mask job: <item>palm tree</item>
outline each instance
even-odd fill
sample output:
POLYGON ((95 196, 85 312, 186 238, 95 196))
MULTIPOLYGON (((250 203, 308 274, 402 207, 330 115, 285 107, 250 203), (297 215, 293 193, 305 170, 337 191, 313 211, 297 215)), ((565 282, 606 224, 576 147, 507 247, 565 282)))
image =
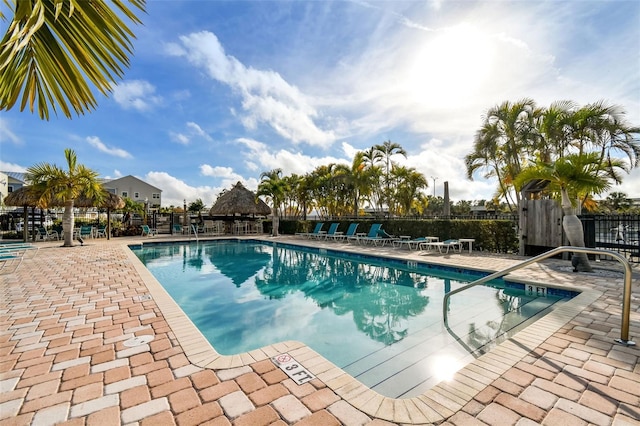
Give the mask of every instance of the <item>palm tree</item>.
POLYGON ((373 146, 368 149, 362 151, 362 163, 370 176, 371 187, 367 194, 368 202, 374 209, 378 210, 378 209, 382 210, 382 205, 384 197, 383 185, 380 184, 382 179, 382 171, 379 165, 383 160, 383 154, 373 146))
MULTIPOLYGON (((105 96, 111 89, 111 84, 124 75, 121 65, 129 66, 128 55, 132 53, 131 38, 136 37, 121 18, 125 17, 136 24, 142 23, 131 9, 120 1, 113 1, 114 9, 110 8, 105 1, 49 0, 4 0, 9 7, 13 4, 14 15, 0 44, 0 109, 11 109, 21 96, 20 108, 22 112, 27 105, 32 113, 36 103, 40 118, 49 120, 49 107, 56 113, 56 103, 67 118, 71 118, 71 109, 78 115, 95 108, 96 101, 87 82, 93 84, 105 96)), ((145 0, 129 0, 130 5, 145 12, 145 0)))
POLYGON ((82 195, 93 199, 99 203, 102 199, 105 190, 98 180, 98 173, 82 165, 78 165, 75 152, 69 148, 64 151, 68 169, 67 171, 53 164, 41 163, 28 168, 24 178, 33 185, 39 188, 40 204, 46 206, 62 203, 64 207, 63 221, 64 247, 73 247, 74 211, 74 201, 82 195))
POLYGON ((428 182, 425 176, 414 168, 397 167, 392 171, 395 179, 397 188, 396 197, 402 214, 406 216, 411 213, 413 202, 420 196, 420 191, 428 187, 428 182))
POLYGON ((391 189, 391 169, 393 165, 391 158, 394 155, 403 155, 406 159, 406 152, 400 144, 391 142, 389 139, 382 144, 376 145, 373 147, 380 153, 385 164, 385 185, 386 189, 385 194, 388 212, 391 213, 392 207, 391 202, 392 198, 391 189))
POLYGON ((541 113, 537 124, 540 136, 540 143, 538 148, 540 161, 549 162, 554 158, 558 158, 570 153, 568 150, 571 146, 573 135, 573 120, 576 104, 571 101, 556 101, 541 113))
POLYGON ((282 177, 282 170, 278 168, 270 171, 262 173, 260 176, 261 181, 258 186, 257 193, 258 196, 264 196, 272 202, 273 223, 272 236, 278 236, 279 218, 278 212, 285 198, 288 188, 286 182, 282 177))
POLYGON ((625 193, 621 192, 611 192, 603 202, 603 206, 607 208, 610 213, 623 213, 629 211, 633 205, 633 201, 625 193))
MULTIPOLYGON (((609 189, 612 182, 618 183, 622 181, 616 169, 626 170, 625 164, 618 160, 612 160, 611 168, 606 170, 607 175, 598 174, 602 171, 598 153, 590 153, 586 154, 571 154, 561 158, 553 163, 546 163, 540 162, 523 170, 516 179, 516 185, 521 186, 527 182, 536 179, 541 179, 549 182, 548 190, 552 193, 560 194, 563 213, 563 228, 571 246, 585 247, 582 223, 575 213, 574 204, 578 197, 586 193, 599 194, 609 189)), ((585 253, 574 254, 572 262, 576 271, 592 271, 592 269, 585 253)))
MULTIPOLYGON (((539 135, 535 126, 540 111, 533 100, 526 98, 514 103, 507 101, 488 110, 481 129, 476 135, 473 152, 466 156, 467 174, 470 179, 476 170, 484 168, 488 170, 488 177, 494 176, 498 178, 499 184, 499 193, 504 196, 513 211, 509 198, 515 177, 520 173, 523 164, 528 158, 532 157, 539 140, 539 135)), ((520 205, 520 196, 519 191, 515 191, 515 204, 520 205)))
POLYGON ((374 167, 367 167, 368 161, 366 152, 360 151, 355 154, 350 170, 353 187, 353 202, 354 214, 357 218, 359 214, 360 206, 360 202, 371 195, 373 189, 378 178, 374 167))

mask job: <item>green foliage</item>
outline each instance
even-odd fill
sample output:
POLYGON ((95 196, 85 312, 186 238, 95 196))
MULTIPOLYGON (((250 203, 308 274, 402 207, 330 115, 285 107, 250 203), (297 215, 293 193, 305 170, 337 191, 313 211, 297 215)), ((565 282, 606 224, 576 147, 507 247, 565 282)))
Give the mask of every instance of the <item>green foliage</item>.
POLYGON ((193 202, 189 204, 187 210, 192 213, 200 213, 205 207, 203 200, 199 198, 193 202))
MULTIPOLYGON (((55 112, 58 105, 66 117, 70 119, 72 110, 79 115, 96 107, 96 102, 88 82, 94 85, 105 96, 111 89, 111 84, 124 75, 121 65, 129 66, 128 56, 133 51, 130 39, 135 36, 120 17, 125 17, 136 24, 141 22, 130 8, 121 1, 113 1, 113 9, 105 1, 49 0, 4 0, 9 7, 13 6, 14 15, 0 44, 0 109, 11 109, 21 97, 20 107, 21 111, 28 105, 32 113, 36 103, 40 119, 50 119, 49 107, 55 112)), ((134 7, 144 12, 145 0, 128 0, 134 7)))

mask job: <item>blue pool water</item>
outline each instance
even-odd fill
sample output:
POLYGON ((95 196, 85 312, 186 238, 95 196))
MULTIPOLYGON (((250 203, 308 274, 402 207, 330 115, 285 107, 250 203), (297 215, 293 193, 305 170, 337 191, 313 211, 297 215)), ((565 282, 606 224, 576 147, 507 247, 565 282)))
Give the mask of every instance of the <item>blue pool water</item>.
POLYGON ((149 244, 131 248, 220 354, 230 355, 245 352, 285 340, 301 341, 376 391, 391 397, 407 397, 419 394, 441 380, 443 371, 454 371, 548 310, 554 304, 567 298, 566 294, 537 297, 526 295, 521 285, 496 282, 489 286, 477 286, 452 297, 448 308, 449 324, 445 327, 442 320, 442 300, 445 293, 480 277, 451 269, 412 262, 388 261, 370 256, 360 256, 337 252, 253 241, 222 240, 196 243, 149 244))

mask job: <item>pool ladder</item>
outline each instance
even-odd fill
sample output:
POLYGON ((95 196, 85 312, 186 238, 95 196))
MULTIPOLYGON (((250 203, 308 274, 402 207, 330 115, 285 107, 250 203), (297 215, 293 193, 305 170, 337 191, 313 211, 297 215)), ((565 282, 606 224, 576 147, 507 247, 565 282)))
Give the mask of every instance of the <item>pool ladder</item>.
POLYGON ((443 317, 445 325, 448 327, 448 323, 447 308, 450 296, 470 288, 501 277, 511 272, 561 253, 569 252, 591 254, 603 256, 611 256, 620 262, 624 268, 624 280, 623 303, 621 331, 621 335, 620 339, 615 339, 615 342, 629 346, 635 346, 635 342, 629 340, 630 307, 631 303, 631 295, 632 273, 631 267, 628 261, 624 256, 617 252, 606 250, 580 247, 566 246, 561 246, 517 264, 479 279, 457 289, 450 291, 444 295, 443 304, 443 317))

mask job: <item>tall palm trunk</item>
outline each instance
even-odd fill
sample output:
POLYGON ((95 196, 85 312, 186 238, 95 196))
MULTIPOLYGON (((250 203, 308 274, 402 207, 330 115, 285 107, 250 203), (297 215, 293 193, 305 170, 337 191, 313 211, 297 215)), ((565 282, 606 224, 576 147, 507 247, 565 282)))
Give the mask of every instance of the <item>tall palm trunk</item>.
POLYGON ((272 236, 277 237, 279 234, 278 227, 279 229, 279 221, 278 210, 275 206, 272 210, 273 214, 272 225, 272 236))
MULTIPOLYGON (((571 246, 579 247, 585 247, 584 238, 584 233, 581 221, 574 212, 568 193, 567 188, 562 188, 561 195, 562 195, 563 223, 563 228, 571 246)), ((572 264, 574 267, 574 271, 592 272, 592 268, 586 254, 584 253, 574 253, 572 260, 572 264)))
POLYGON ((74 200, 72 199, 65 202, 65 207, 63 215, 63 223, 62 221, 63 228, 64 242, 63 247, 72 247, 73 245, 74 216, 74 200))

